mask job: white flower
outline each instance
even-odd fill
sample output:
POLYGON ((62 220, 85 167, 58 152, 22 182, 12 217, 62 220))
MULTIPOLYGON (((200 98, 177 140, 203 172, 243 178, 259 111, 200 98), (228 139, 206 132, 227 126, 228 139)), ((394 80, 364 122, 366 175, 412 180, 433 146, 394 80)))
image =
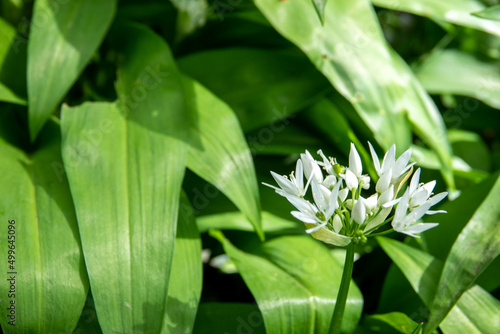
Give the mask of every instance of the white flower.
POLYGON ((346 184, 348 189, 352 191, 353 189, 357 189, 358 187, 358 179, 356 175, 349 169, 346 169, 346 171, 344 177, 346 184))
POLYGON ((305 154, 301 154, 301 159, 303 164, 305 177, 309 180, 312 177, 314 177, 320 185, 323 181, 323 176, 321 170, 319 166, 315 160, 307 150, 306 149, 305 154))
POLYGON ((410 168, 412 167, 414 163, 407 165, 411 157, 411 147, 406 151, 396 160, 395 158, 396 146, 392 145, 385 155, 381 165, 378 157, 371 143, 368 142, 371 154, 377 174, 381 177, 390 170, 391 172, 391 178, 390 183, 394 182, 403 174, 410 168))
MULTIPOLYGON (((438 225, 438 223, 418 223, 416 222, 426 214, 431 206, 438 202, 434 200, 428 200, 412 210, 410 206, 410 188, 407 188, 404 194, 400 200, 396 209, 392 225, 395 231, 409 235, 413 237, 419 237, 414 234, 423 232, 438 225)), ((442 200, 445 196, 440 196, 442 200)))
POLYGON ((357 223, 361 225, 363 224, 366 218, 366 206, 362 197, 361 197, 357 200, 356 200, 353 206, 352 211, 352 219, 357 223))
POLYGON ((290 180, 284 176, 282 176, 276 173, 271 171, 271 174, 279 186, 280 188, 264 183, 263 184, 272 188, 281 196, 292 195, 299 197, 303 197, 307 191, 308 183, 304 188, 303 175, 303 168, 302 161, 299 159, 296 164, 296 170, 294 176, 293 171, 290 176, 290 180))
MULTIPOLYGON (((351 144, 349 156, 349 166, 345 173, 347 183, 347 172, 350 171, 356 176, 357 182, 361 185, 363 189, 369 189, 370 179, 368 175, 362 175, 362 170, 363 170, 360 156, 359 155, 354 144, 352 142, 351 144)), ((355 188, 357 188, 357 184, 356 186, 355 188)), ((348 188, 352 189, 351 187, 348 188)))
POLYGON ((330 160, 328 159, 327 158, 322 151, 323 150, 318 150, 317 153, 322 157, 323 161, 322 163, 317 161, 318 165, 322 166, 329 175, 335 175, 333 168, 333 165, 337 162, 330 158, 330 160))
MULTIPOLYGON (((432 202, 431 206, 436 204, 447 196, 447 192, 443 192, 434 196, 429 198, 432 194, 432 192, 435 186, 436 182, 435 180, 424 184, 419 184, 419 179, 421 170, 418 168, 411 180, 409 188, 409 197, 410 195, 409 204, 409 208, 412 209, 417 207, 428 201, 432 202)), ((426 214, 445 213, 447 212, 443 210, 436 211, 427 211, 426 214)))

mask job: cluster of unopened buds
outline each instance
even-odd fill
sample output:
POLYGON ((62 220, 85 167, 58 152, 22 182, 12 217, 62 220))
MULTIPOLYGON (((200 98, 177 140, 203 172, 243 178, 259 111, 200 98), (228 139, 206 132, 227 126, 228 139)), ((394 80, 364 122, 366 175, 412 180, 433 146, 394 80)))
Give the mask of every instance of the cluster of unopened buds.
POLYGON ((411 147, 396 160, 396 149, 394 144, 386 153, 381 163, 373 147, 369 144, 375 170, 379 177, 373 195, 363 197, 361 192, 369 190, 371 180, 369 176, 363 174, 363 168, 360 157, 353 143, 351 143, 348 167, 339 165, 335 159, 326 157, 321 150, 317 152, 323 161, 318 161, 307 151, 297 160, 295 173, 291 173, 289 177, 271 173, 279 187, 264 184, 275 189, 276 193, 286 198, 298 210, 290 212, 293 216, 303 222, 307 228, 306 232, 321 241, 338 246, 346 246, 351 243, 366 242, 366 237, 388 223, 392 223, 392 230, 415 237, 420 233, 439 225, 435 223, 423 223, 419 221, 425 214, 429 215, 446 211, 431 211, 431 207, 446 197, 448 193, 444 192, 433 196, 433 190, 437 181, 432 181, 424 184, 419 182, 421 169, 416 170, 409 184, 401 197, 397 197, 402 188, 413 172, 413 163, 409 164, 411 156, 411 147), (308 188, 312 193, 312 200, 307 199, 308 188), (394 206, 396 207, 394 215, 388 218, 394 206))

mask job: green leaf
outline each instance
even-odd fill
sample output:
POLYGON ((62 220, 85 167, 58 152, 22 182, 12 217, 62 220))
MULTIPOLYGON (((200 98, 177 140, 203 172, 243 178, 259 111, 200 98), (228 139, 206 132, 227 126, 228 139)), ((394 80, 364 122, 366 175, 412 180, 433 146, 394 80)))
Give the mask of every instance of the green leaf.
POLYGON ((229 333, 241 333, 264 334, 266 333, 261 313, 256 305, 239 303, 201 303, 197 315, 193 333, 200 334, 229 333))
POLYGON ((318 20, 312 19, 315 15, 312 3, 305 1, 275 1, 255 0, 256 4, 270 22, 281 34, 299 47, 342 95, 351 102, 359 115, 373 132, 375 139, 386 150, 396 142, 399 153, 410 146, 411 136, 409 120, 422 140, 438 152, 443 166, 442 172, 450 188, 454 188, 453 174, 451 167, 451 148, 446 139, 444 123, 436 107, 413 74, 408 66, 393 50, 388 47, 371 4, 365 0, 347 1, 328 1, 325 8, 325 22, 323 26, 318 20))
MULTIPOLYGON (((440 50, 432 53, 416 70, 417 76, 427 91, 433 94, 449 94, 469 96, 480 100, 495 108, 500 109, 500 74, 499 76, 500 64, 497 62, 485 62, 478 59, 473 55, 457 50, 440 50)), ((466 103, 456 107, 457 115, 462 123, 465 121, 475 109, 470 103, 466 103)))
POLYGON ((52 120, 47 123, 33 152, 29 154, 12 145, 6 134, 16 121, 5 112, 0 114, 0 154, 2 165, 2 174, 0 178, 0 187, 4 190, 0 196, 0 236, 1 240, 0 255, 3 260, 0 284, 0 306, 2 313, 0 320, 4 333, 70 333, 76 326, 86 299, 88 288, 88 282, 74 208, 60 153, 60 126, 52 120), (13 301, 15 311, 7 311, 11 306, 13 301), (8 314, 14 317, 9 319, 8 314))
POLYGON ((471 13, 471 15, 490 20, 499 21, 500 21, 500 5, 495 5, 490 7, 489 7, 477 12, 471 13))
POLYGON ((212 92, 230 105, 238 117, 244 133, 265 126, 272 132, 281 132, 281 127, 272 124, 307 106, 323 95, 330 89, 328 83, 321 74, 316 71, 301 53, 284 50, 268 50, 236 48, 230 48, 221 50, 206 51, 193 54, 180 59, 179 66, 184 72, 200 82, 212 92))
MULTIPOLYGON (((225 251, 235 263, 246 284, 256 299, 263 316, 267 333, 324 333, 328 331, 342 272, 342 266, 332 257, 327 248, 308 236, 282 236, 263 243, 257 243, 249 245, 250 252, 241 250, 232 245, 219 230, 212 230, 211 235, 217 238, 223 245, 225 251)), ((360 318, 363 301, 360 291, 355 284, 351 283, 343 324, 343 330, 349 332, 355 329, 360 318)))
POLYGON ((186 86, 191 87, 194 115, 194 123, 192 131, 192 138, 187 161, 188 168, 218 188, 246 215, 260 237, 264 238, 260 213, 260 201, 257 181, 251 154, 240 126, 236 117, 230 108, 205 88, 193 80, 185 78, 186 86))
POLYGON ((462 294, 471 286, 474 281, 481 273, 500 253, 500 207, 498 203, 500 199, 500 179, 497 179, 489 194, 477 209, 454 243, 446 260, 444 266, 439 283, 437 293, 432 304, 430 317, 426 332, 428 332, 438 326, 451 309, 457 302, 462 294))
POLYGON ((26 48, 27 40, 23 37, 17 34, 16 30, 9 24, 0 17, 0 101, 23 105, 26 105, 26 48))
POLYGON ((471 14, 482 10, 487 7, 479 1, 473 0, 446 1, 434 0, 427 0, 405 1, 396 2, 391 0, 371 0, 374 5, 399 11, 402 11, 430 18, 437 21, 442 21, 483 31, 500 36, 500 23, 480 18, 471 14))
MULTIPOLYGON (((490 334, 498 333, 500 329, 500 322, 494 319, 500 319, 500 302, 480 287, 476 285, 468 289, 462 296, 441 323, 440 328, 445 333, 471 333, 490 334)), ((430 307, 437 289, 440 273, 443 267, 443 263, 429 254, 397 241, 390 239, 381 237, 377 237, 379 244, 386 253, 401 270, 414 289, 425 304, 430 307)))
MULTIPOLYGON (((216 214, 198 217, 196 220, 197 225, 201 233, 204 233, 211 229, 232 230, 246 231, 249 232, 252 230, 248 220, 245 216, 238 212, 228 212, 226 213, 216 214)), ((263 231, 267 233, 298 234, 305 234, 304 224, 281 218, 263 210, 262 215, 263 231)))
POLYGON ((322 24, 324 23, 324 8, 327 0, 312 0, 312 2, 314 6, 318 16, 322 24))
POLYGON ((411 334, 420 326, 406 315, 406 314, 398 312, 392 312, 385 314, 378 314, 369 316, 365 318, 362 325, 363 329, 367 329, 367 333, 402 333, 411 334))
POLYGON ((34 141, 39 131, 76 80, 98 47, 111 23, 115 12, 116 0, 83 0, 61 1, 37 0, 34 5, 32 22, 28 44, 28 55, 27 71, 29 111, 29 125, 31 140, 34 141))
POLYGON ((177 232, 168 291, 167 308, 163 325, 162 333, 177 334, 188 334, 192 333, 195 319, 201 294, 202 280, 201 241, 192 209, 188 199, 182 192, 179 210, 179 218, 177 226, 177 232))

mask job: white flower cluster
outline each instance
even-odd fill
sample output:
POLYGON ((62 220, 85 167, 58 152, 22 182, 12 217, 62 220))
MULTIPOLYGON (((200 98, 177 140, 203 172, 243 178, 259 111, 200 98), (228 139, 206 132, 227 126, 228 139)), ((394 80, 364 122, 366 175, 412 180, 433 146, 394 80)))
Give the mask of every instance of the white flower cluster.
POLYGON ((312 236, 327 243, 339 246, 345 246, 352 242, 365 241, 367 236, 385 224, 392 221, 392 227, 395 231, 415 237, 419 233, 439 225, 435 223, 422 223, 417 221, 426 214, 434 214, 445 211, 430 211, 431 207, 446 197, 446 192, 433 196, 432 192, 437 181, 419 184, 420 168, 414 174, 409 185, 401 197, 397 198, 398 193, 413 171, 413 164, 408 164, 411 156, 411 148, 405 152, 397 159, 395 155, 396 149, 394 144, 385 155, 381 164, 373 146, 369 143, 374 166, 379 178, 375 186, 375 193, 368 197, 363 197, 361 192, 370 188, 370 177, 363 174, 363 168, 360 157, 353 143, 351 143, 348 167, 339 165, 335 159, 326 157, 320 149, 318 153, 323 161, 317 161, 307 150, 297 162, 295 173, 291 173, 289 177, 271 173, 279 187, 266 184, 294 205, 297 211, 291 211, 292 215, 303 222, 312 236), (312 191, 312 201, 305 198, 309 187, 312 191), (394 206, 396 206, 394 217, 387 219, 394 206))

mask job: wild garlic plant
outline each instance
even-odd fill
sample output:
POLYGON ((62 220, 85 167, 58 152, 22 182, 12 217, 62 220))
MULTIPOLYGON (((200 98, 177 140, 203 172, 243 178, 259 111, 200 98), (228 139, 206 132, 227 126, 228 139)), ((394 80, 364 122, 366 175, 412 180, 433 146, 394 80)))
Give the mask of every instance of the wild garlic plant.
POLYGON ((441 210, 435 211, 429 209, 445 198, 447 193, 443 192, 436 195, 432 194, 436 181, 420 184, 420 167, 413 175, 409 184, 399 198, 402 188, 413 172, 413 163, 409 164, 411 156, 411 147, 396 159, 396 149, 395 144, 387 151, 381 163, 372 145, 368 142, 374 166, 378 177, 372 194, 364 195, 370 190, 371 178, 363 172, 361 159, 353 143, 351 143, 348 166, 342 166, 332 157, 327 158, 320 149, 317 153, 321 159, 317 160, 307 151, 301 155, 296 164, 296 170, 287 177, 270 171, 278 186, 264 184, 274 189, 276 193, 284 197, 297 209, 290 213, 305 224, 307 232, 317 239, 329 244, 347 248, 344 270, 329 333, 340 333, 340 329, 352 273, 355 244, 367 242, 367 237, 388 233, 394 231, 418 238, 418 234, 439 225, 435 223, 423 223, 418 221, 424 216, 445 212, 441 210), (393 227, 380 233, 373 233, 390 222, 393 227), (395 206, 394 215, 389 215, 395 206), (310 188, 312 196, 307 194, 310 188))

